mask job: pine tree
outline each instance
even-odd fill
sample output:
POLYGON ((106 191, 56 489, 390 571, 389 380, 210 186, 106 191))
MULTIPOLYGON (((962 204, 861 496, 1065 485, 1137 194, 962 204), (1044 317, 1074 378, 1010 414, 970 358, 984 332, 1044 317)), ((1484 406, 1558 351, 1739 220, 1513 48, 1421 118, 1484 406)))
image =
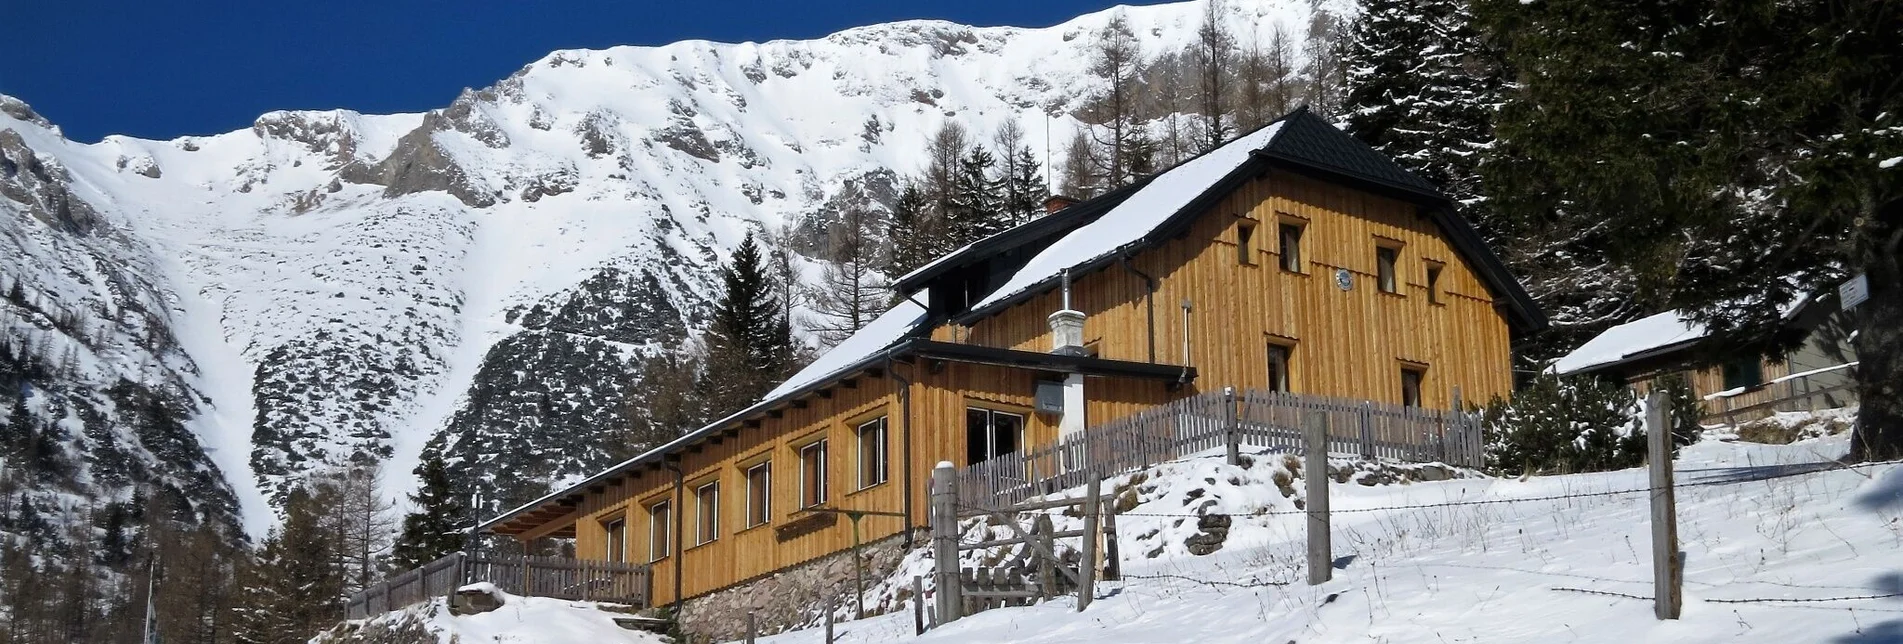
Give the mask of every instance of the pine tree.
POLYGON ((760 249, 752 234, 748 233, 728 264, 721 269, 724 290, 707 335, 709 358, 703 378, 711 416, 721 417, 749 406, 790 374, 795 358, 790 323, 782 311, 760 249))
POLYGON ((1001 224, 1006 228, 1024 223, 1041 214, 1044 200, 1048 195, 1036 156, 1030 145, 1024 142, 1024 133, 1016 120, 1009 120, 1002 125, 993 137, 993 148, 999 156, 997 169, 1000 194, 999 208, 1001 224))
POLYGON ((1493 145, 1492 114, 1504 89, 1504 70, 1497 53, 1487 50, 1469 12, 1468 0, 1369 0, 1352 24, 1345 46, 1346 94, 1342 109, 1347 131, 1441 189, 1497 248, 1516 233, 1504 223, 1485 216, 1486 206, 1478 168, 1481 157, 1493 145))
POLYGON ((1003 230, 1005 226, 1002 221, 1002 184, 995 172, 996 158, 984 146, 974 145, 960 162, 954 181, 954 193, 946 218, 947 250, 952 250, 1003 230))
POLYGON ((907 179, 904 183, 897 200, 894 204, 889 218, 887 238, 893 247, 885 269, 886 276, 896 280, 934 259, 933 249, 936 245, 930 240, 939 234, 934 219, 930 216, 931 201, 917 181, 907 179))
POLYGON ((472 529, 472 513, 465 494, 457 488, 440 456, 431 454, 417 468, 421 486, 408 497, 414 509, 404 517, 400 534, 392 551, 389 569, 394 570, 407 570, 416 568, 454 552, 464 550, 467 543, 467 531, 472 529))
POLYGON ((1883 459, 1903 457, 1903 281, 1903 170, 1888 160, 1903 156, 1903 42, 1893 35, 1897 9, 1884 3, 1752 0, 1673 6, 1567 0, 1522 4, 1508 0, 1484 0, 1477 11, 1506 51, 1517 80, 1495 123, 1502 144, 1485 166, 1496 203, 1528 226, 1550 224, 1590 232, 1611 263, 1630 273, 1630 285, 1617 285, 1650 310, 1679 307, 1707 328, 1709 355, 1782 352, 1795 339, 1783 333, 1782 306, 1800 294, 1833 288, 1850 274, 1866 275, 1872 298, 1857 310, 1860 408, 1851 457, 1883 459))
POLYGON ((338 536, 326 523, 326 516, 337 501, 336 490, 320 483, 293 490, 287 496, 283 524, 266 538, 245 575, 243 607, 237 612, 236 639, 247 644, 299 644, 341 619, 345 582, 344 572, 338 564, 340 548, 338 536))
POLYGON ((875 268, 881 263, 875 218, 863 209, 854 207, 846 209, 829 229, 829 258, 822 270, 820 283, 812 296, 812 309, 818 316, 811 329, 826 347, 835 346, 861 329, 885 310, 889 297, 887 285, 875 268))

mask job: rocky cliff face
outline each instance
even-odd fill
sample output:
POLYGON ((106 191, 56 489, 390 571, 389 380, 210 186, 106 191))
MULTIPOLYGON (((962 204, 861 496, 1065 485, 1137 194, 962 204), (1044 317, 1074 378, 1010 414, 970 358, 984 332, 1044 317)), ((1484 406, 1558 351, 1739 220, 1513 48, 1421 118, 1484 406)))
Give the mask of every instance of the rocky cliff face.
MULTIPOLYGON (((510 483, 488 504, 492 510, 641 449, 620 436, 641 355, 673 346, 703 329, 719 262, 749 230, 807 230, 847 203, 879 208, 891 199, 895 173, 917 170, 927 134, 952 119, 985 138, 1007 119, 1021 122, 1031 141, 1062 140, 1075 122, 1069 114, 1094 91, 1082 45, 1110 17, 1103 12, 1045 29, 983 28, 920 20, 854 29, 816 40, 733 44, 699 43, 555 52, 487 88, 467 91, 424 114, 365 115, 343 110, 272 112, 242 131, 162 142, 112 136, 95 144, 75 143, 17 99, 0 97, 0 240, 22 253, 0 253, 0 289, 20 287, 0 319, 6 350, 0 400, 60 429, 55 441, 76 466, 77 496, 107 496, 144 482, 175 488, 224 520, 242 516, 254 533, 270 522, 271 502, 313 470, 352 461, 386 463, 395 496, 412 486, 408 473, 426 448, 449 454, 468 477, 510 483), (93 473, 115 468, 128 472, 123 484, 92 485, 93 473)), ((1148 54, 1182 51, 1194 37, 1197 4, 1123 8, 1148 54)), ((1265 37, 1277 24, 1299 34, 1311 9, 1306 1, 1231 6, 1233 28, 1265 37)))

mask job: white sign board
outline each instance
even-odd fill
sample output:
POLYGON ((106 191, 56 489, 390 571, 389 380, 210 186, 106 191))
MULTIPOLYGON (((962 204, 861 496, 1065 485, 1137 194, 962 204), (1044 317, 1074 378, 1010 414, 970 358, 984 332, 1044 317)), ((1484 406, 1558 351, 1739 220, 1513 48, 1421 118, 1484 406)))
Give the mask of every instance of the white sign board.
POLYGON ((1869 287, 1866 275, 1858 275, 1839 286, 1840 309, 1847 310, 1869 299, 1869 287))

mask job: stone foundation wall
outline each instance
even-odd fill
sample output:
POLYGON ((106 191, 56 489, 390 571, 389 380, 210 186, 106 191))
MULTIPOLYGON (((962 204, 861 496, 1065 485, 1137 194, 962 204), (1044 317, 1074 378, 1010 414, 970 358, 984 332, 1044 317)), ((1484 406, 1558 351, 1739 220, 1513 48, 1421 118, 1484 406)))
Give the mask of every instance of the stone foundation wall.
MULTIPOLYGON (((783 569, 769 576, 685 601, 681 621, 683 630, 697 641, 731 641, 745 638, 748 612, 753 611, 759 636, 778 633, 808 624, 819 618, 827 596, 837 597, 841 607, 849 607, 854 591, 855 572, 851 550, 846 550, 783 569)), ((864 560, 866 585, 870 588, 895 571, 906 553, 904 535, 900 534, 864 544, 860 552, 864 560)), ((915 533, 915 545, 922 546, 929 542, 929 531, 920 530, 915 533)))

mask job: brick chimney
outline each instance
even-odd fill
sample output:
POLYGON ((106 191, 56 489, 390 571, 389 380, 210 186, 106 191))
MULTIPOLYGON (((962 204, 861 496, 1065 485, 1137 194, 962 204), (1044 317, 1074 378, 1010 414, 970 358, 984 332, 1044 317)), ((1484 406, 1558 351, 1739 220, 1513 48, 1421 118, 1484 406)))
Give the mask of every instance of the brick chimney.
POLYGON ((1054 213, 1081 202, 1078 199, 1058 194, 1053 194, 1047 198, 1044 204, 1047 214, 1054 213))

